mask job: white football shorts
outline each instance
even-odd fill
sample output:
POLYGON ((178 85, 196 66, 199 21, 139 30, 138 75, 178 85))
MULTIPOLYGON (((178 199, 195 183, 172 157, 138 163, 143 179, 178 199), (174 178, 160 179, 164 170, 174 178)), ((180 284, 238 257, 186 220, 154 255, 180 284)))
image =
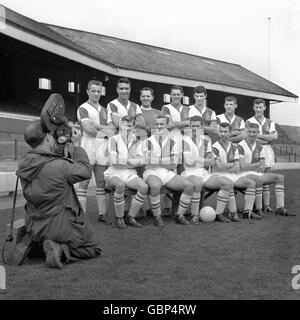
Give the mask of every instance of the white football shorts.
POLYGON ((176 173, 173 171, 165 168, 161 168, 157 167, 159 168, 150 168, 145 170, 143 174, 143 180, 146 182, 149 176, 153 175, 154 176, 159 177, 162 182, 164 187, 170 180, 176 176, 176 173))
POLYGON ((204 168, 189 168, 187 169, 181 173, 181 177, 182 175, 185 178, 189 178, 187 177, 194 176, 201 177, 204 183, 211 177, 211 174, 204 168))
POLYGON ((109 167, 104 173, 104 179, 106 183, 113 177, 117 177, 126 184, 136 178, 139 178, 135 169, 122 169, 111 167, 109 167))
POLYGON ((94 164, 105 166, 108 164, 108 159, 107 155, 108 151, 108 143, 107 139, 101 138, 83 136, 81 142, 81 146, 86 152, 90 161, 91 166, 92 165, 96 165, 94 164))
POLYGON ((268 145, 263 145, 265 157, 265 166, 266 168, 274 166, 275 162, 275 157, 274 152, 271 146, 272 145, 266 144, 268 145))

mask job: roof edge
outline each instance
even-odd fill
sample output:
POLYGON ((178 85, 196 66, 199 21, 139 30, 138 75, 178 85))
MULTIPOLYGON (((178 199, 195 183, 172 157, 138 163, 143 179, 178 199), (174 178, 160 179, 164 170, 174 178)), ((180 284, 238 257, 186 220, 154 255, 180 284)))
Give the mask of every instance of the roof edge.
POLYGON ((176 50, 167 48, 145 43, 135 41, 116 37, 97 33, 79 29, 71 28, 53 24, 43 23, 44 25, 49 26, 72 30, 74 31, 87 33, 99 36, 107 37, 108 38, 115 39, 132 43, 139 45, 142 45, 150 47, 157 49, 169 51, 195 57, 204 59, 217 62, 233 65, 240 66, 239 64, 221 60, 215 59, 210 58, 191 53, 176 50))

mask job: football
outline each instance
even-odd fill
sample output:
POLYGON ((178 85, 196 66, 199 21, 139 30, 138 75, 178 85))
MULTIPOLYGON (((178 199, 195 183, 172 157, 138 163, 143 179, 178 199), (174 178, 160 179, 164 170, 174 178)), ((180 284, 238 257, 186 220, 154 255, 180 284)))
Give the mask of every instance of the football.
POLYGON ((214 221, 216 217, 216 213, 215 209, 209 206, 204 206, 200 211, 200 218, 202 222, 212 222, 214 221))

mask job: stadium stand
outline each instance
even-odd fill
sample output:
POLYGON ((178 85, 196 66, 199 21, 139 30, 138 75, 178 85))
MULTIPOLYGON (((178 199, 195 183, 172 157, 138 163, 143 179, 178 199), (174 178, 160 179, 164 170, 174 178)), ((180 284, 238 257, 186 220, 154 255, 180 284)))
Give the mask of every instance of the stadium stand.
POLYGON ((285 133, 292 141, 292 143, 300 145, 300 127, 296 126, 282 125, 280 125, 281 128, 285 133))
POLYGON ((292 140, 283 129, 280 125, 276 124, 275 126, 278 133, 278 138, 275 143, 276 144, 290 144, 295 143, 292 140))
POLYGON ((272 143, 272 147, 274 151, 275 154, 275 158, 276 162, 286 163, 295 162, 299 162, 300 158, 300 145, 295 142, 297 142, 296 135, 291 134, 287 134, 286 126, 284 126, 276 124, 276 129, 278 133, 278 139, 272 143))

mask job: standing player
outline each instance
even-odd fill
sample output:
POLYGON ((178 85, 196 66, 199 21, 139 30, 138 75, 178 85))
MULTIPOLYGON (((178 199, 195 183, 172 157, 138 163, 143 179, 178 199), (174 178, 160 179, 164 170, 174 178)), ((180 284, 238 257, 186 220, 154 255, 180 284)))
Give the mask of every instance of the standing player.
MULTIPOLYGON (((245 194, 245 204, 244 208, 243 217, 247 217, 255 219, 261 219, 261 217, 252 212, 255 200, 255 192, 256 184, 254 180, 242 176, 238 174, 240 170, 238 147, 229 140, 230 136, 230 125, 227 123, 221 123, 219 126, 219 140, 213 144, 212 148, 215 155, 216 162, 216 166, 214 168, 214 172, 220 172, 218 174, 229 179, 233 182, 235 187, 246 189, 245 194)), ((229 212, 236 212, 237 210, 236 206, 235 202, 229 202, 229 212)))
POLYGON ((147 87, 140 89, 140 94, 141 108, 140 106, 145 123, 145 125, 140 125, 140 128, 146 131, 148 138, 151 134, 151 130, 155 130, 155 118, 161 114, 161 112, 157 109, 152 108, 152 102, 154 98, 154 92, 152 88, 147 87))
POLYGON ((238 146, 240 158, 241 170, 242 170, 241 175, 248 177, 256 181, 256 208, 259 213, 262 214, 262 190, 261 185, 264 184, 264 185, 275 184, 276 208, 275 214, 286 216, 294 216, 295 214, 290 213, 285 209, 284 200, 284 176, 280 174, 270 173, 264 173, 265 166, 264 157, 264 150, 261 144, 257 142, 257 138, 259 134, 259 128, 258 124, 254 123, 249 123, 247 131, 247 138, 239 143, 238 146))
MULTIPOLYGON (((231 180, 222 177, 222 176, 210 174, 204 167, 213 165, 215 161, 212 154, 211 140, 207 135, 203 135, 202 122, 202 118, 199 116, 194 116, 190 118, 192 131, 191 136, 185 135, 183 138, 183 160, 184 170, 180 175, 190 180, 194 186, 194 191, 191 203, 191 209, 192 217, 191 222, 194 224, 199 224, 199 208, 202 186, 212 190, 219 190, 217 197, 216 214, 216 220, 222 222, 228 222, 228 219, 223 214, 229 198, 230 193, 233 192, 233 184, 231 180)), ((231 212, 229 215, 230 220, 235 222, 240 221, 236 212, 231 212)))
POLYGON ((228 96, 226 97, 225 98, 225 104, 224 102, 225 113, 218 115, 217 116, 217 122, 218 124, 223 123, 229 123, 230 125, 231 130, 230 139, 233 143, 237 143, 245 139, 246 137, 246 133, 244 120, 240 117, 236 115, 235 116, 235 111, 238 106, 236 98, 232 96, 228 96))
MULTIPOLYGON (((264 100, 260 98, 254 100, 253 107, 255 114, 253 117, 246 120, 245 125, 247 129, 249 123, 254 123, 258 124, 259 128, 259 134, 256 140, 263 145, 265 158, 265 172, 271 172, 271 168, 275 162, 275 158, 273 150, 271 146, 271 142, 277 140, 278 136, 275 126, 274 122, 264 117, 264 113, 266 109, 266 104, 264 100)), ((270 193, 268 185, 264 185, 263 188, 264 212, 269 213, 273 211, 270 206, 270 193)))
POLYGON ((144 118, 143 120, 142 112, 139 106, 133 102, 129 100, 131 89, 131 83, 129 79, 125 78, 118 79, 116 90, 118 94, 118 98, 110 102, 107 107, 108 117, 107 122, 108 124, 112 123, 119 131, 119 122, 123 117, 127 116, 131 119, 135 119, 135 126, 140 126, 138 124, 145 125, 144 118))
MULTIPOLYGON (((115 134, 111 127, 107 127, 107 110, 99 104, 102 88, 102 84, 100 81, 92 80, 88 84, 87 89, 88 101, 79 106, 77 113, 77 117, 83 132, 82 136, 81 147, 86 151, 89 158, 92 169, 94 173, 96 184, 96 196, 99 212, 98 221, 105 221, 105 217, 107 213, 107 197, 104 188, 104 178, 103 174, 107 167, 107 138, 115 134)), ((78 198, 85 212, 86 212, 87 190, 89 184, 89 180, 80 183, 77 192, 78 198)))
POLYGON ((135 168, 141 165, 144 165, 144 158, 143 145, 133 134, 134 120, 129 118, 127 115, 119 121, 119 134, 112 137, 109 141, 109 146, 108 150, 110 167, 103 173, 107 184, 110 188, 114 189, 114 201, 116 217, 116 226, 122 229, 127 227, 124 221, 124 211, 125 207, 124 194, 124 188, 126 187, 138 191, 132 200, 129 212, 125 219, 126 223, 131 226, 139 228, 143 226, 134 219, 143 205, 148 189, 147 184, 142 179, 138 177, 137 172, 135 168))
POLYGON ((173 139, 171 138, 167 128, 168 124, 168 117, 161 115, 156 118, 156 132, 145 141, 147 152, 146 156, 147 162, 143 177, 150 189, 150 195, 149 197, 152 211, 155 218, 155 225, 159 227, 165 226, 161 217, 160 195, 160 191, 163 186, 166 186, 170 189, 176 191, 183 191, 179 201, 178 211, 176 213, 176 222, 185 225, 189 224, 189 222, 184 216, 189 207, 194 189, 193 184, 188 180, 176 174, 176 166, 177 166, 180 153, 179 147, 173 139))
POLYGON ((161 114, 169 118, 169 120, 168 125, 170 130, 177 129, 182 129, 188 127, 189 127, 190 123, 188 119, 188 107, 181 104, 181 100, 182 100, 184 94, 183 89, 181 86, 172 86, 171 89, 170 93, 171 103, 163 106, 161 110, 161 114))
POLYGON ((217 120, 215 112, 207 106, 207 92, 204 86, 198 86, 193 89, 194 105, 189 106, 189 111, 188 115, 189 117, 196 116, 200 116, 202 119, 202 125, 204 129, 204 134, 208 135, 214 140, 215 137, 217 133, 217 120))

